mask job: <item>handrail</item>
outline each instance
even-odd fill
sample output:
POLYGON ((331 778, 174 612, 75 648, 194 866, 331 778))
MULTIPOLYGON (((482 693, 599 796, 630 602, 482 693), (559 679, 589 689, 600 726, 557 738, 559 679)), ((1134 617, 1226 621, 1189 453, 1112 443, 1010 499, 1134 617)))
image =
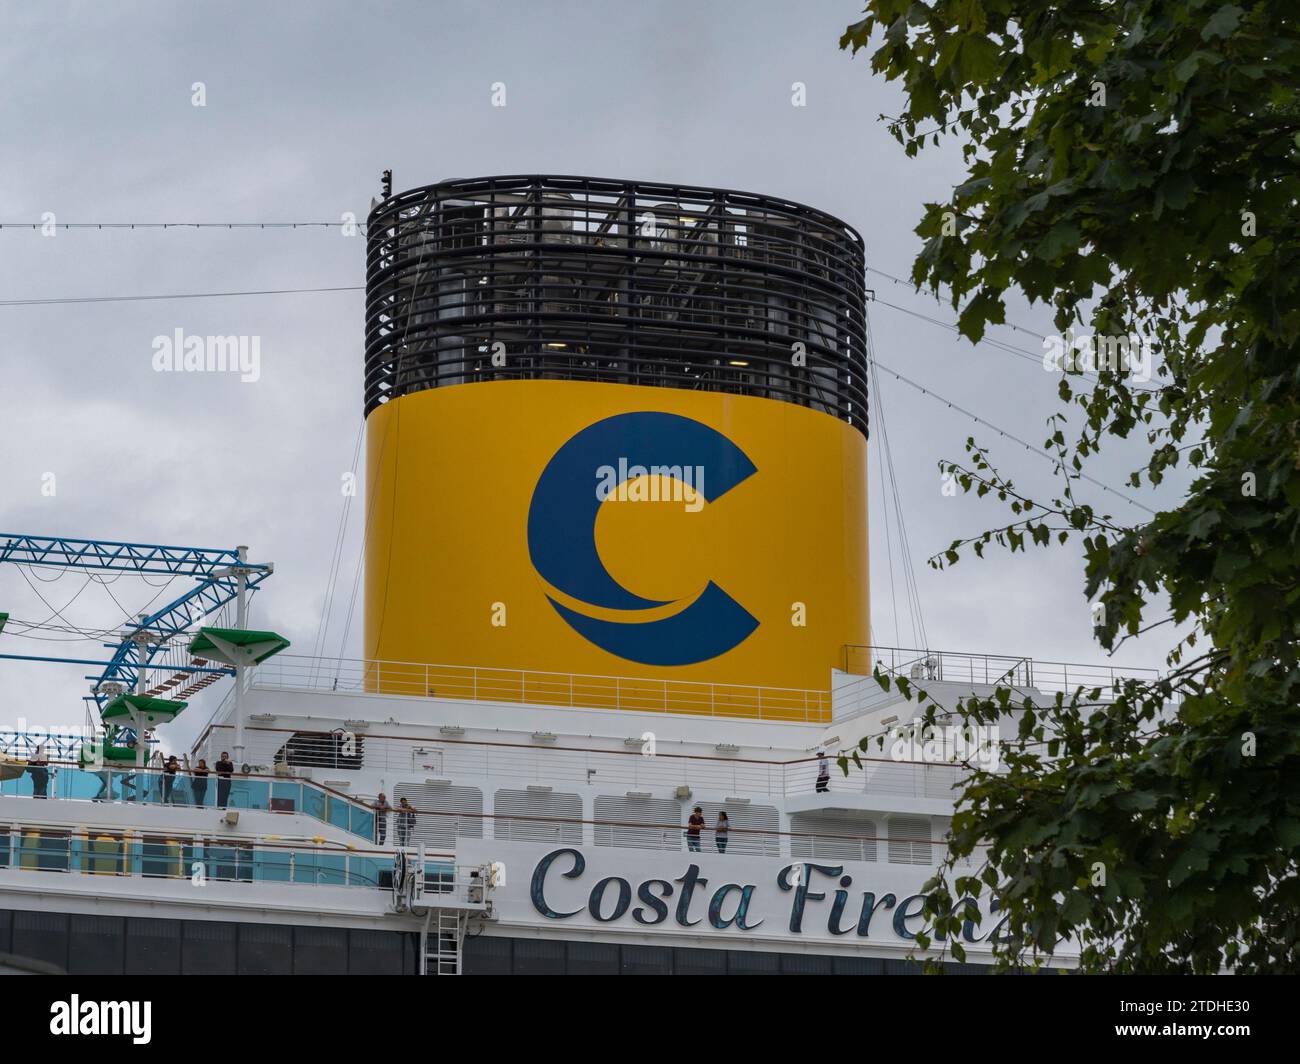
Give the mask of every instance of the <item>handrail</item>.
MULTIPOLYGON (((154 834, 135 827, 25 822, 0 826, 0 878, 15 872, 14 883, 33 872, 186 880, 197 874, 220 882, 269 883, 297 886, 341 886, 387 891, 393 889, 382 877, 395 874, 397 853, 352 847, 332 848, 313 840, 286 842, 263 838, 213 836, 163 829, 154 834)), ((406 855, 421 854, 422 895, 444 895, 472 905, 483 903, 471 893, 474 887, 483 885, 480 866, 457 864, 454 854, 422 852, 415 846, 406 855)))
MULTIPOLYGON (((648 756, 636 749, 524 744, 516 742, 358 732, 355 758, 339 763, 336 732, 306 733, 295 729, 257 725, 245 730, 246 737, 267 759, 283 757, 290 735, 298 741, 296 767, 313 772, 392 771, 406 776, 424 774, 499 778, 581 786, 692 787, 708 792, 784 797, 813 791, 813 772, 820 759, 817 755, 780 760, 660 751, 648 756)), ((958 760, 899 759, 865 750, 856 753, 862 783, 845 785, 848 779, 837 772, 830 788, 838 793, 858 789, 868 794, 919 797, 946 797, 943 773, 960 768, 958 760)), ((837 753, 832 745, 831 758, 856 756, 850 748, 837 753)), ((372 795, 348 795, 357 801, 368 802, 372 795)))
POLYGON ((645 677, 566 673, 500 667, 359 659, 323 659, 283 653, 252 669, 250 685, 267 689, 303 690, 453 699, 466 702, 547 705, 571 708, 655 712, 786 722, 829 723, 832 698, 831 688, 809 689, 645 677))
MULTIPOLYGON (((555 817, 535 814, 505 813, 474 813, 438 810, 421 810, 412 808, 411 812, 417 816, 450 817, 485 821, 536 822, 581 826, 633 828, 685 833, 688 825, 683 823, 659 823, 643 821, 627 821, 592 818, 555 817)), ((785 831, 776 828, 744 827, 729 824, 726 835, 746 835, 781 838, 832 839, 850 841, 895 841, 924 842, 929 845, 947 844, 943 841, 910 836, 854 835, 785 831)), ((705 825, 700 830, 702 835, 716 835, 716 829, 705 825)), ((512 841, 498 838, 498 841, 512 841)))
MULTIPOLYGON (((392 858, 393 849, 367 849, 357 845, 323 837, 308 837, 216 834, 205 829, 198 831, 180 830, 173 827, 144 828, 139 825, 124 826, 120 824, 85 821, 76 823, 24 818, 19 822, 11 818, 0 817, 0 838, 11 833, 8 825, 16 825, 22 830, 32 829, 42 832, 57 832, 78 835, 93 832, 122 836, 160 835, 167 833, 179 836, 187 842, 199 841, 206 846, 221 847, 300 850, 304 847, 312 847, 323 855, 392 858)), ((428 862, 454 861, 456 855, 452 852, 426 850, 425 857, 428 862)), ((82 801, 78 799, 58 799, 57 801, 82 801)))
MULTIPOLYGON (((476 819, 480 821, 535 822, 597 827, 630 827, 643 830, 686 831, 685 823, 663 823, 578 817, 549 817, 531 813, 475 813, 452 810, 412 808, 406 811, 396 806, 389 806, 384 812, 394 815, 407 812, 416 817, 450 817, 458 819, 476 819)), ((868 842, 892 839, 896 842, 934 842, 929 840, 899 835, 843 835, 804 831, 782 831, 773 827, 745 827, 733 825, 727 828, 730 835, 760 835, 769 838, 794 838, 855 840, 855 842, 868 842)), ((355 853, 373 853, 384 856, 391 856, 391 851, 367 851, 348 843, 340 852, 355 853)), ((230 843, 247 844, 253 842, 257 836, 229 836, 230 843)), ((374 813, 374 805, 343 795, 345 799, 374 813)), ((138 831, 137 827, 103 826, 105 831, 138 831)), ((60 797, 50 801, 91 801, 72 797, 60 797)), ((256 779, 273 779, 279 782, 292 782, 292 778, 278 777, 266 777, 256 779)), ((309 787, 319 786, 311 780, 297 780, 309 787)), ((134 804, 129 801, 113 800, 111 804, 134 804)), ((55 830, 70 830, 66 824, 55 826, 55 830)), ((192 805, 177 805, 179 809, 200 808, 192 805)), ((707 826, 700 829, 711 835, 715 830, 707 826)), ((125 771, 148 771, 152 770, 113 769, 119 773, 125 771)), ((344 845, 323 838, 322 843, 344 845)), ((888 761, 883 763, 891 765, 899 763, 888 761)), ((50 762, 53 766, 65 762, 50 762)), ((141 805, 158 805, 152 802, 141 805)), ((947 765, 930 767, 953 767, 947 765)), ((210 837, 204 831, 204 838, 210 837)))
MULTIPOLYGON (((646 756, 637 750, 606 748, 566 746, 548 743, 545 747, 495 740, 476 740, 439 737, 383 734, 365 731, 358 734, 368 740, 392 740, 411 743, 501 748, 541 753, 548 752, 573 752, 641 758, 646 756)), ((778 760, 664 752, 656 752, 654 758, 705 761, 724 765, 747 764, 781 767, 814 762, 820 759, 815 755, 784 760, 778 760)), ((257 726, 246 726, 245 732, 270 732, 290 735, 305 734, 303 729, 257 726)), ((859 755, 859 760, 893 764, 909 764, 914 763, 884 758, 875 758, 859 755)), ((218 724, 213 729, 231 729, 234 725, 218 724)), ((327 768, 331 766, 304 766, 308 767, 327 768)), ((262 777, 282 779, 296 777, 262 777)), ((336 791, 342 798, 350 797, 336 791)), ((331 733, 321 732, 322 737, 331 733)), ((313 785, 325 787, 312 781, 313 785)))
MULTIPOLYGON (((438 817, 485 821, 534 822, 587 827, 615 827, 685 833, 687 824, 576 817, 556 817, 534 814, 510 813, 476 813, 412 808, 408 811, 417 817, 438 817)), ((906 835, 844 834, 820 832, 785 831, 775 828, 749 827, 730 825, 726 834, 732 836, 747 835, 777 838, 854 841, 915 842, 930 845, 946 845, 945 841, 906 835)), ((296 849, 294 842, 270 840, 260 836, 213 836, 203 832, 204 845, 296 849)), ((62 832, 73 832, 84 828, 119 834, 141 834, 143 830, 137 826, 124 828, 120 825, 78 825, 74 828, 65 823, 24 821, 23 826, 62 832)), ((330 840, 303 839, 302 844, 341 847, 326 852, 342 855, 392 857, 393 850, 368 850, 330 840)), ((441 858, 454 859, 454 854, 426 851, 426 861, 441 858)), ((716 834, 715 828, 706 825, 700 829, 702 837, 716 834)))
POLYGON ((914 666, 932 667, 936 674, 921 678, 932 680, 944 680, 945 666, 950 674, 950 682, 961 681, 997 685, 1009 679, 1012 686, 1031 687, 1046 691, 1071 690, 1070 674, 1073 670, 1077 688, 1114 686, 1117 681, 1143 679, 1152 682, 1161 678, 1159 669, 1041 660, 1026 656, 1002 655, 944 650, 847 644, 842 649, 842 664, 847 672, 860 672, 851 667, 855 654, 867 656, 873 666, 889 674, 897 674, 914 666), (976 678, 976 665, 983 665, 983 680, 976 678))
MULTIPOLYGON (((237 772, 223 778, 210 769, 206 777, 185 768, 171 774, 153 765, 140 766, 107 762, 97 766, 85 765, 78 761, 47 760, 43 765, 48 769, 69 770, 107 783, 101 790, 102 797, 80 798, 72 795, 56 796, 49 800, 64 801, 103 801, 114 804, 172 805, 177 808, 206 808, 208 796, 215 799, 217 790, 213 783, 228 781, 232 786, 239 781, 264 782, 268 784, 268 807, 254 811, 286 815, 300 814, 363 838, 373 839, 373 823, 364 832, 351 827, 353 817, 349 814, 346 825, 330 819, 328 805, 323 815, 318 815, 305 801, 291 810, 270 809, 269 800, 274 797, 270 788, 277 786, 307 788, 321 792, 322 796, 335 802, 345 803, 348 808, 372 817, 375 809, 367 803, 314 780, 300 777, 237 772), (169 776, 174 780, 184 779, 190 781, 201 778, 206 781, 203 804, 199 805, 188 801, 172 802, 151 799, 146 796, 149 785, 141 787, 130 784, 133 794, 131 798, 117 800, 112 797, 112 785, 116 777, 133 777, 144 775, 150 784, 159 785, 169 776)), ((0 797, 4 794, 5 783, 0 783, 0 797)))

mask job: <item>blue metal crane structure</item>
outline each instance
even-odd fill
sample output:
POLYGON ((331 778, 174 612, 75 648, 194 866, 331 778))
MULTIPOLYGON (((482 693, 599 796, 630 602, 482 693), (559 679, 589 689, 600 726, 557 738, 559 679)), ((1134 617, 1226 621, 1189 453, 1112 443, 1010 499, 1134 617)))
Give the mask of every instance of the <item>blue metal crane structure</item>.
MULTIPOLYGON (((249 563, 246 548, 216 549, 77 539, 0 532, 0 562, 108 573, 129 573, 192 578, 197 582, 169 604, 124 625, 119 642, 103 644, 114 651, 109 661, 0 653, 0 659, 39 661, 97 666, 102 670, 93 679, 91 698, 101 714, 113 699, 126 691, 144 692, 148 671, 173 667, 152 662, 177 636, 196 627, 199 620, 233 600, 240 605, 239 627, 245 627, 247 597, 275 570, 271 563, 249 563)), ((236 669, 193 662, 182 669, 185 674, 235 675, 236 669)))

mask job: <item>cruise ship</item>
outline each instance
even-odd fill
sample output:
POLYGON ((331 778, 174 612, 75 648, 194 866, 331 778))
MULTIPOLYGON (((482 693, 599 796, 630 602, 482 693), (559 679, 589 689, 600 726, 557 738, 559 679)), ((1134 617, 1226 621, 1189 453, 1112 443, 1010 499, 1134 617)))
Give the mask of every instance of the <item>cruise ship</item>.
MULTIPOLYGON (((0 738, 0 968, 80 974, 912 974, 928 956, 953 972, 987 971, 1000 926, 995 902, 963 930, 964 963, 938 943, 918 951, 926 883, 944 853, 964 756, 949 743, 916 742, 915 707, 874 673, 917 680, 949 712, 961 697, 1009 686, 1026 698, 1120 679, 1111 669, 871 644, 866 493, 868 343, 863 239, 849 224, 797 202, 731 190, 580 177, 528 175, 445 181, 381 197, 368 216, 365 342, 364 656, 356 661, 305 654, 273 629, 249 626, 249 602, 256 593, 260 618, 276 617, 274 563, 244 546, 214 549, 0 533, 0 564, 191 577, 184 595, 125 628, 93 680, 85 729, 8 728, 0 738), (210 717, 184 751, 166 735, 201 692, 218 684, 210 717)), ((1068 969, 1075 959, 1067 942, 1045 965, 1068 969)))

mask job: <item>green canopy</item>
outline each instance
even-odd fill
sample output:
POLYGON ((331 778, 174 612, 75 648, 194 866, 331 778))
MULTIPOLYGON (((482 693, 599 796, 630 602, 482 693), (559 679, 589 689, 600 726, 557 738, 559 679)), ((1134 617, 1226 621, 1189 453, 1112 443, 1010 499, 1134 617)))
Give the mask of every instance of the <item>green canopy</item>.
POLYGON ((290 646, 290 641, 274 632, 227 628, 215 628, 203 627, 190 645, 189 651, 194 657, 217 661, 231 665, 259 664, 290 646))
MULTIPOLYGON (((103 761, 126 762, 133 764, 137 761, 137 751, 133 747, 104 745, 98 752, 99 759, 103 761)), ((94 763, 96 759, 96 750, 89 744, 84 744, 79 751, 79 763, 83 765, 94 763)))
POLYGON ((153 726, 171 721, 185 709, 189 703, 133 694, 123 694, 111 701, 102 711, 101 716, 104 721, 134 722, 137 715, 144 726, 153 726))
POLYGON ((0 613, 0 632, 2 632, 9 618, 9 613, 0 613))

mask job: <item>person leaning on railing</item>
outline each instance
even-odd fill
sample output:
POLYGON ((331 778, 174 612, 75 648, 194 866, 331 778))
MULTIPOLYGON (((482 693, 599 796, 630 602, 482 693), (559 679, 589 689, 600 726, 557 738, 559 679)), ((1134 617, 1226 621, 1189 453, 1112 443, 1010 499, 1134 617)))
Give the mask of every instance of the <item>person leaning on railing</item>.
POLYGON ((376 841, 378 845, 384 845, 386 841, 388 815, 392 808, 383 792, 379 792, 374 807, 375 815, 376 841))
POLYGON ((48 799, 48 786, 50 771, 48 767, 49 762, 44 756, 43 749, 38 749, 34 755, 28 762, 27 772, 32 777, 33 797, 39 799, 48 799))
POLYGON ((397 824, 398 846, 403 848, 407 845, 414 826, 415 816, 415 811, 405 796, 399 799, 397 814, 397 824))
POLYGON ((178 760, 175 755, 170 755, 162 768, 162 804, 172 803, 173 792, 176 776, 180 768, 178 760))
POLYGON ((192 781, 191 786, 195 805, 200 807, 204 805, 210 772, 205 759, 200 758, 196 766, 192 771, 192 781))
POLYGON ((685 834, 689 852, 700 852, 701 848, 700 843, 701 831, 704 826, 704 819, 701 807, 695 806, 689 818, 685 834))

